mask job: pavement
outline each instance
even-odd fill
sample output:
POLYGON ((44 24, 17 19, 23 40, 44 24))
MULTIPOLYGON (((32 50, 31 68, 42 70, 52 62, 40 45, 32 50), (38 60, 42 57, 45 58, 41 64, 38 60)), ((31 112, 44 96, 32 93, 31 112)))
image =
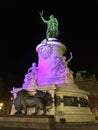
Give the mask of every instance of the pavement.
MULTIPOLYGON (((68 125, 64 124, 59 125, 59 127, 57 128, 53 128, 49 130, 98 130, 98 120, 95 121, 97 122, 90 124, 86 124, 82 125, 84 124, 78 125, 70 125, 72 124, 68 125)), ((26 128, 12 127, 0 127, 0 130, 43 130, 40 128, 38 129, 26 128)))

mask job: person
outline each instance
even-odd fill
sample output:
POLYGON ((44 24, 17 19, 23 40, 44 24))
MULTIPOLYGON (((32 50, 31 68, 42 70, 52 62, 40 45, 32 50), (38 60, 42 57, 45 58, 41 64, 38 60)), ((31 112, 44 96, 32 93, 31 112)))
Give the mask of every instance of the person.
POLYGON ((58 38, 59 34, 58 26, 58 22, 57 18, 54 17, 54 15, 50 15, 49 18, 49 20, 45 20, 43 17, 43 12, 44 11, 40 12, 40 16, 43 22, 47 24, 46 38, 46 39, 51 38, 58 38))

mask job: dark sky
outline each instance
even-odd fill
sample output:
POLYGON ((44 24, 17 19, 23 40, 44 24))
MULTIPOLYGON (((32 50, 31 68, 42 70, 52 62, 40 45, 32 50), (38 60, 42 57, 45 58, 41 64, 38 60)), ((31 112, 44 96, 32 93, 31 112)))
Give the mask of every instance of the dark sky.
POLYGON ((25 1, 27 2, 20 2, 18 3, 14 0, 14 2, 6 3, 6 2, 1 5, 0 12, 0 67, 0 75, 5 74, 3 75, 10 74, 15 74, 24 76, 24 75, 29 67, 31 66, 32 62, 37 62, 38 60, 37 54, 35 50, 37 45, 45 38, 46 27, 45 23, 43 23, 39 15, 39 13, 43 10, 45 19, 48 19, 50 14, 54 14, 54 16, 58 19, 59 23, 60 36, 59 38, 62 43, 66 45, 68 50, 66 55, 69 57, 69 52, 72 51, 73 53, 73 59, 70 63, 70 68, 74 71, 83 70, 87 70, 89 73, 96 74, 97 78, 98 76, 98 22, 97 20, 98 16, 97 10, 98 8, 98 4, 97 0, 92 0, 92 3, 88 0, 65 0, 63 3, 59 1, 35 1, 36 3, 25 1))

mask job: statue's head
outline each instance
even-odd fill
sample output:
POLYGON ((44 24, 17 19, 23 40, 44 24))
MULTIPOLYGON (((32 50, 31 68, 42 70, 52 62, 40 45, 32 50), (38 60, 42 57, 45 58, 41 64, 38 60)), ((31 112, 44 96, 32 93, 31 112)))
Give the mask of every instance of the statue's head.
POLYGON ((36 63, 35 62, 31 64, 33 65, 31 66, 36 67, 36 63))
POLYGON ((50 15, 50 19, 54 18, 54 15, 50 15))
POLYGON ((28 94, 27 90, 23 89, 17 92, 17 97, 21 97, 29 95, 28 94))

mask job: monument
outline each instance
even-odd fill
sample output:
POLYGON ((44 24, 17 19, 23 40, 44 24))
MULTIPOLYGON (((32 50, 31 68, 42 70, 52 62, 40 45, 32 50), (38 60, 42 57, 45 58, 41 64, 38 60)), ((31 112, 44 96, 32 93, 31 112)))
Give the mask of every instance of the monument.
MULTIPOLYGON (((13 95, 14 99, 17 97, 17 93, 23 89, 27 90, 29 95, 31 96, 35 94, 36 90, 39 90, 43 92, 48 92, 51 94, 52 98, 52 105, 48 112, 47 110, 45 115, 53 115, 55 119, 55 122, 81 122, 92 122, 96 121, 94 116, 90 110, 88 103, 88 98, 89 92, 79 89, 77 85, 74 83, 73 72, 69 67, 68 64, 72 59, 73 57, 72 52, 68 52, 70 53, 70 57, 68 60, 66 56, 67 49, 66 45, 62 43, 59 39, 60 33, 58 27, 58 22, 57 18, 54 17, 54 15, 50 15, 49 20, 45 20, 43 16, 43 11, 42 13, 41 11, 40 16, 43 22, 47 24, 47 29, 45 39, 42 40, 36 47, 36 51, 38 55, 38 67, 35 62, 31 64, 33 65, 27 70, 27 73, 24 78, 24 80, 21 88, 14 88, 11 92, 13 95)), ((27 110, 27 114, 30 115, 30 114, 35 112, 35 108, 28 108, 27 110)), ((16 111, 15 108, 14 103, 11 111, 11 115, 14 115, 16 111)), ((38 111, 38 115, 42 115, 42 110, 38 111)), ((47 106, 47 108, 49 107, 51 106, 47 106)))

